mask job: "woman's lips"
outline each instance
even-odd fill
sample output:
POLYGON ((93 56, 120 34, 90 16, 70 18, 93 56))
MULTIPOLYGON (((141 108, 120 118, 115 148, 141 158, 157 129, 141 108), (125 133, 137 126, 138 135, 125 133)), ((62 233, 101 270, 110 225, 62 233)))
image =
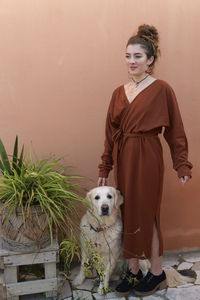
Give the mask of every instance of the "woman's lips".
POLYGON ((131 71, 132 70, 134 70, 138 67, 134 66, 130 66, 131 71))

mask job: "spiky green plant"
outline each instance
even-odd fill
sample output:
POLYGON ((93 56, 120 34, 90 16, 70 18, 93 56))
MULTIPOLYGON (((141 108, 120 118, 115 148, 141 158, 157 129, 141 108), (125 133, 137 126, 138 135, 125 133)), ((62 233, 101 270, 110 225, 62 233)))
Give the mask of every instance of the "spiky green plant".
POLYGON ((0 154, 2 158, 0 180, 0 195, 1 207, 0 211, 6 211, 8 221, 13 212, 19 207, 21 208, 24 223, 24 227, 31 216, 31 208, 34 206, 40 206, 41 210, 45 213, 48 223, 50 231, 51 241, 53 238, 53 227, 55 226, 69 232, 74 230, 76 222, 79 223, 80 217, 80 208, 83 208, 87 206, 87 201, 82 197, 80 192, 82 189, 78 184, 74 182, 83 177, 76 175, 66 175, 66 167, 61 164, 61 158, 56 158, 51 157, 46 159, 39 159, 35 154, 33 158, 31 153, 28 158, 24 158, 23 153, 23 147, 19 159, 17 158, 18 138, 15 144, 12 160, 12 164, 9 163, 8 156, 2 142, 0 144, 0 154))
POLYGON ((13 153, 12 158, 12 165, 10 165, 10 164, 7 153, 1 139, 0 140, 0 154, 1 158, 0 163, 0 170, 3 174, 6 172, 11 175, 13 175, 13 170, 14 170, 20 175, 21 170, 23 163, 24 145, 22 147, 21 153, 19 159, 18 156, 18 136, 16 136, 13 153))

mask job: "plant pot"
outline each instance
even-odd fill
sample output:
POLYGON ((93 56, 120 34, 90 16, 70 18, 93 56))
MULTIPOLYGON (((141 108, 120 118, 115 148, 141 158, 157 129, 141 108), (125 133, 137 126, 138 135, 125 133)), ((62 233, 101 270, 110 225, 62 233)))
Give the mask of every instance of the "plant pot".
POLYGON ((45 247, 50 244, 51 241, 50 236, 50 232, 48 223, 46 215, 41 210, 40 206, 32 206, 29 215, 25 217, 26 221, 24 224, 24 221, 22 211, 20 207, 16 207, 18 208, 10 215, 9 221, 7 216, 8 212, 5 209, 2 213, 1 221, 2 227, 2 243, 3 248, 14 251, 23 251, 25 250, 30 251, 40 249, 45 247))

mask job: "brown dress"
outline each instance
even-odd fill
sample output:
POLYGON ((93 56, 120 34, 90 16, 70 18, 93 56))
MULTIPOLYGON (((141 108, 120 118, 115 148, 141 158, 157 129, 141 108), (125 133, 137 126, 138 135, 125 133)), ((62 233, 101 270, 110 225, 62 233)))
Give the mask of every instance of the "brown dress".
POLYGON ((106 122, 106 129, 105 148, 102 157, 102 162, 99 166, 99 177, 107 177, 114 164, 114 172, 116 187, 120 190, 124 197, 124 203, 122 209, 122 215, 124 227, 124 257, 129 258, 137 257, 141 259, 150 258, 154 220, 156 221, 159 239, 159 255, 163 254, 163 245, 160 227, 160 207, 162 195, 164 169, 162 147, 158 136, 164 126, 164 136, 170 148, 174 168, 177 172, 179 178, 186 175, 191 176, 191 171, 192 165, 188 160, 188 147, 183 125, 180 114, 175 95, 171 87, 164 81, 157 79, 137 95, 133 102, 129 103, 123 85, 114 90, 108 110, 106 122))

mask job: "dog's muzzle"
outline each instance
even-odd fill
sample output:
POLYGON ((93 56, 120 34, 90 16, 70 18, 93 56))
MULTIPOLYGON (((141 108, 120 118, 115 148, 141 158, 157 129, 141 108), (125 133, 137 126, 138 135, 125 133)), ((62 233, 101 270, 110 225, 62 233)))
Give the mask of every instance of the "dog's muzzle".
POLYGON ((101 206, 101 211, 102 215, 108 215, 109 213, 109 206, 106 204, 105 204, 101 206))

